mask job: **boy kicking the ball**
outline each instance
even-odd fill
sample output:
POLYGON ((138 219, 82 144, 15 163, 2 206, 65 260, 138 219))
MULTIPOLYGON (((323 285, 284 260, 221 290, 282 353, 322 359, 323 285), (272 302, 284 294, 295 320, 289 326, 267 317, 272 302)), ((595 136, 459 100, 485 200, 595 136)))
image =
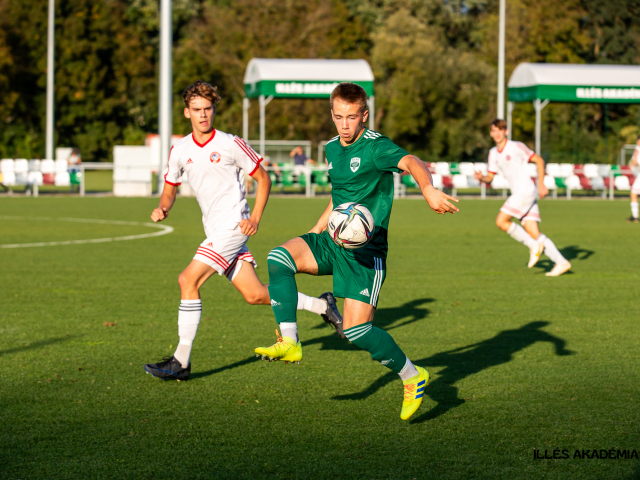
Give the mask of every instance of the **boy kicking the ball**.
POLYGON ((543 251, 555 264, 552 270, 546 273, 546 276, 556 277, 570 270, 571 264, 562 255, 551 240, 539 231, 538 224, 541 220, 539 209, 537 202, 536 187, 527 170, 527 163, 532 162, 536 164, 538 172, 538 182, 537 193, 541 199, 548 194, 548 189, 544 186, 545 164, 543 159, 521 142, 507 140, 508 133, 506 120, 496 119, 491 124, 490 135, 497 145, 490 150, 488 161, 488 175, 484 175, 480 172, 475 172, 475 179, 487 183, 491 183, 496 173, 501 171, 509 184, 512 194, 502 206, 496 220, 496 225, 514 239, 528 247, 530 251, 530 258, 527 267, 532 268, 538 261, 543 251), (522 223, 523 227, 512 221, 514 217, 522 223))
MULTIPOLYGON (((206 239, 202 242, 189 266, 178 277, 181 295, 178 319, 180 341, 174 355, 158 363, 145 365, 145 370, 152 375, 165 379, 188 379, 191 369, 190 354, 201 317, 202 307, 199 289, 214 272, 226 277, 250 305, 270 305, 269 290, 259 280, 254 270, 256 263, 246 244, 249 238, 257 233, 260 221, 270 193, 271 182, 267 173, 260 165, 262 158, 241 138, 214 129, 212 124, 219 98, 216 88, 205 82, 198 81, 184 91, 185 117, 190 119, 193 130, 191 134, 177 141, 171 149, 163 192, 158 206, 150 216, 155 223, 166 219, 173 205, 182 176, 186 173, 201 209, 206 239), (258 184, 254 209, 252 214, 245 198, 243 170, 255 179, 258 184)), ((327 292, 318 299, 296 292, 296 308, 310 311, 320 315, 342 335, 342 320, 332 294, 327 292)))
POLYGON ((268 256, 269 290, 274 313, 282 334, 273 346, 255 349, 256 354, 265 358, 288 361, 299 361, 302 357, 302 350, 298 335, 296 321, 296 274, 333 275, 334 295, 344 298, 344 332, 347 338, 358 347, 369 352, 374 359, 398 374, 404 383, 404 398, 401 414, 403 420, 410 418, 420 405, 430 374, 423 368, 414 366, 389 334, 373 325, 374 315, 382 286, 386 277, 387 231, 393 200, 393 172, 407 171, 413 175, 430 207, 438 214, 454 213, 459 210, 447 200, 458 201, 433 187, 431 176, 425 163, 396 145, 389 138, 363 127, 369 113, 366 108, 367 96, 364 88, 352 83, 340 83, 333 91, 330 98, 332 117, 339 134, 325 146, 332 189, 332 199, 315 226, 309 233, 293 239, 272 250, 268 256), (337 246, 326 232, 328 220, 335 205, 353 202, 364 205, 373 215, 375 226, 372 238, 365 246, 354 250, 346 250, 337 246))

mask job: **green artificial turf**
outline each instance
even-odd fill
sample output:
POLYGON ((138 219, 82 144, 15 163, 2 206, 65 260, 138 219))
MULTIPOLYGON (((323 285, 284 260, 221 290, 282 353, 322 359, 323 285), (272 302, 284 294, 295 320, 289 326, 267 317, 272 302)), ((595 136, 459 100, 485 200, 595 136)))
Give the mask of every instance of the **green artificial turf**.
MULTIPOLYGON (((392 214, 387 278, 381 292, 376 324, 390 332, 413 361, 429 369, 432 379, 424 403, 411 422, 399 420, 403 386, 395 375, 331 332, 318 317, 303 311, 298 317, 305 358, 299 366, 257 361, 252 349, 273 343, 275 323, 269 307, 247 305, 226 279, 215 276, 202 288, 203 314, 192 357, 192 379, 187 382, 163 382, 144 373, 142 365, 172 354, 177 342, 178 275, 189 262, 203 237, 200 211, 194 199, 179 198, 166 223, 176 230, 164 236, 131 241, 0 250, 0 478, 65 478, 394 479, 473 478, 504 479, 526 478, 639 479, 640 463, 637 459, 573 459, 574 450, 640 450, 640 376, 638 284, 640 225, 625 224, 628 202, 584 201, 541 201, 542 229, 574 264, 571 273, 555 279, 543 276, 552 267, 546 258, 532 269, 527 269, 528 251, 493 225, 501 200, 462 200, 458 216, 437 216, 420 200, 397 200, 392 214), (571 459, 534 460, 534 451, 567 449, 571 459)), ((157 198, 0 198, 0 245, 135 235, 155 231, 143 226, 70 223, 24 217, 69 217, 147 222, 157 198)), ((270 249, 312 227, 328 200, 272 198, 251 249, 259 264, 259 277, 267 282, 266 257, 270 249)), ((331 277, 297 276, 299 290, 315 296, 331 288, 331 277)))

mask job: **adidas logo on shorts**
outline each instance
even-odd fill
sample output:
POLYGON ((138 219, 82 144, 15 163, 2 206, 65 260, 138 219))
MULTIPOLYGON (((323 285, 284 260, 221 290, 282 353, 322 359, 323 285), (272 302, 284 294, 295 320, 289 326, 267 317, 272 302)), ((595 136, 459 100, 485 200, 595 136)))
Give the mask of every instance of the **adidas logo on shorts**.
POLYGON ((271 299, 271 306, 280 306, 281 304, 275 300, 273 299, 271 299))
POLYGON ((191 164, 193 163, 192 159, 189 158, 187 162, 185 163, 187 164, 191 164))
POLYGON ((370 296, 370 294, 368 288, 366 288, 360 292, 360 295, 369 296, 370 296))

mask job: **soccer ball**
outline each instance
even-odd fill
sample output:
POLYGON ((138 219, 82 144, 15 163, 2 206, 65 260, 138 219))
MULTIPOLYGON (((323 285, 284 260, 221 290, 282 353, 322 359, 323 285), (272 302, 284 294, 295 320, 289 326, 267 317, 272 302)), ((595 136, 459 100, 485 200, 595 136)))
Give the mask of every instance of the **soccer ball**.
POLYGON ((340 205, 333 210, 330 215, 327 229, 330 236, 333 241, 337 245, 346 249, 356 249, 365 245, 372 237, 375 226, 373 217, 368 209, 362 205, 354 202, 348 202, 340 205))

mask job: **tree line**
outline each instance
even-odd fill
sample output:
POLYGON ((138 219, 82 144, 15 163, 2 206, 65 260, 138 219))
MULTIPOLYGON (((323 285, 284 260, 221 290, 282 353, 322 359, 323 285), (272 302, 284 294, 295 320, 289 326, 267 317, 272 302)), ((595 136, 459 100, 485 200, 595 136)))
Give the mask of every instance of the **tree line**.
MULTIPOLYGON (((244 70, 250 58, 364 58, 371 64, 376 80, 376 128, 407 149, 430 161, 482 161, 491 145, 487 127, 496 114, 498 19, 498 0, 173 0, 174 133, 187 134, 190 127, 182 115, 182 89, 199 78, 218 86, 223 98, 214 124, 222 130, 241 133, 244 70)), ((114 144, 142 144, 147 134, 158 132, 159 0, 56 0, 55 145, 79 147, 85 160, 109 161, 114 144)), ((639 64, 640 57, 640 0, 507 0, 507 78, 520 62, 639 64)), ((47 0, 0 0, 0 157, 40 158, 44 153, 47 15, 47 0)), ((551 104, 543 112, 543 155, 549 161, 615 161, 621 144, 634 142, 640 131, 640 105, 551 104)), ((307 139, 318 142, 335 136, 326 100, 288 99, 269 103, 266 131, 269 139, 307 139)), ((514 113, 514 136, 532 145, 534 130, 533 105, 519 104, 514 113)), ((257 138, 258 106, 250 110, 250 138, 257 138)))

